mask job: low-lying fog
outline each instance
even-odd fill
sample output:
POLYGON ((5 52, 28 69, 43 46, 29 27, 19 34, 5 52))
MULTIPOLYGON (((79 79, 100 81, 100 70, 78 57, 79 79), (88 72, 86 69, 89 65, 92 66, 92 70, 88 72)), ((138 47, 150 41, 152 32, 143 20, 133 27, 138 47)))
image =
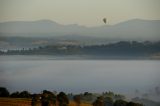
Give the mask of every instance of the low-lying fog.
POLYGON ((147 98, 158 100, 157 98, 160 96, 160 87, 159 89, 160 83, 160 62, 156 60, 73 60, 68 60, 56 59, 56 57, 50 56, 21 56, 0 56, 0 85, 5 87, 9 89, 9 91, 13 92, 19 90, 19 91, 23 90, 27 90, 33 92, 39 92, 45 89, 53 91, 53 90, 60 91, 64 91, 69 93, 71 92, 76 93, 88 91, 89 92, 94 92, 113 91, 113 92, 125 94, 131 97, 138 96, 143 96, 147 98))

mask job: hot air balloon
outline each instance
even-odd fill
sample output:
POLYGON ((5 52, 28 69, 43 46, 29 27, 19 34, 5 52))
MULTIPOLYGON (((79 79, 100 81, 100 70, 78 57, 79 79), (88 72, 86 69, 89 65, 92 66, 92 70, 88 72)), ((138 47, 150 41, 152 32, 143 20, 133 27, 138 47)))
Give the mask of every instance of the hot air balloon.
POLYGON ((105 18, 103 18, 103 22, 106 24, 107 23, 107 19, 105 18))

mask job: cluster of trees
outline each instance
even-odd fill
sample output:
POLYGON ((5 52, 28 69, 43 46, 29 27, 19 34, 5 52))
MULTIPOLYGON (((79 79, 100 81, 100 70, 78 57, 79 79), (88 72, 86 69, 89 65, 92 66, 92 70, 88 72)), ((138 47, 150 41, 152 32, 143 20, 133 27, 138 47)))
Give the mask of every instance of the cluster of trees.
POLYGON ((125 101, 125 97, 124 95, 116 94, 114 92, 108 91, 110 92, 104 92, 99 96, 95 96, 94 94, 87 92, 83 93, 85 94, 74 95, 73 99, 77 104, 77 106, 80 106, 81 102, 89 102, 94 106, 143 106, 143 104, 136 103, 132 102, 129 102, 125 101))
POLYGON ((9 97, 10 94, 8 90, 4 87, 0 87, 0 97, 9 97))
POLYGON ((10 97, 17 98, 31 98, 32 95, 27 91, 17 92, 19 91, 15 92, 11 94, 10 93, 10 97))
MULTIPOLYGON (((146 56, 158 53, 160 53, 160 42, 151 42, 147 41, 143 42, 131 41, 122 41, 114 43, 99 45, 84 46, 78 45, 52 45, 44 46, 36 48, 31 49, 13 50, 9 50, 6 52, 4 54, 23 54, 27 55, 34 54, 53 55, 88 55, 92 55, 111 56, 146 56)), ((2 52, 0 54, 3 54, 2 52)))
MULTIPOLYGON (((68 106, 69 104, 69 95, 71 96, 72 95, 72 100, 78 105, 76 106, 80 106, 83 101, 84 103, 84 98, 86 101, 86 97, 93 97, 93 94, 91 93, 86 92, 83 94, 79 94, 77 95, 70 94, 68 95, 63 92, 58 93, 58 94, 45 90, 43 90, 43 92, 39 94, 32 94, 27 91, 17 92, 12 93, 10 94, 8 90, 6 88, 2 87, 0 87, 0 97, 4 97, 21 98, 31 98, 32 100, 32 106, 36 106, 38 104, 36 103, 41 103, 42 106, 49 106, 51 104, 55 105, 58 104, 60 106, 68 106)), ((113 92, 106 92, 101 95, 97 97, 91 102, 93 106, 144 106, 141 104, 132 102, 128 102, 124 100, 125 97, 121 95, 114 94, 113 92)))
POLYGON ((132 102, 128 102, 124 100, 121 99, 114 101, 113 100, 111 97, 107 97, 105 98, 102 96, 98 97, 97 98, 93 103, 93 106, 143 106, 143 104, 136 103, 132 102))
POLYGON ((103 92, 102 95, 105 99, 106 98, 108 97, 114 100, 114 101, 117 100, 124 100, 125 98, 125 96, 120 94, 116 94, 113 92, 109 91, 107 92, 103 92))
POLYGON ((32 94, 27 91, 17 92, 19 91, 15 92, 14 92, 10 94, 8 90, 4 87, 0 87, 0 97, 4 97, 19 98, 28 98, 32 99, 32 103, 31 101, 32 106, 36 106, 39 103, 41 103, 42 106, 49 106, 51 104, 55 105, 57 102, 59 105, 60 106, 68 106, 69 102, 69 100, 68 96, 63 92, 58 93, 60 94, 56 94, 52 92, 45 90, 43 90, 43 92, 39 94, 32 94))
POLYGON ((32 96, 32 94, 27 91, 17 92, 19 91, 14 92, 10 94, 10 92, 4 87, 0 87, 0 97, 6 97, 19 98, 31 98, 32 96))

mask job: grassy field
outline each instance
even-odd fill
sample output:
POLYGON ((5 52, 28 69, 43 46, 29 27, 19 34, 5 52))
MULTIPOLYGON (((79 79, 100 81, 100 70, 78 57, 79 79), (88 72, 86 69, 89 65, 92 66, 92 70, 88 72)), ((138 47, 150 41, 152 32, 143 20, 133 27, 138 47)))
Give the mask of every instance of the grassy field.
POLYGON ((31 99, 15 98, 0 98, 0 106, 31 106, 31 99))
MULTIPOLYGON (((15 98, 0 98, 0 106, 31 106, 31 99, 16 98, 15 98)), ((70 100, 69 106, 77 106, 77 104, 75 102, 71 101, 70 100)), ((85 103, 81 103, 80 106, 91 106, 91 104, 85 103)), ((39 102, 37 105, 37 106, 41 106, 39 102)))

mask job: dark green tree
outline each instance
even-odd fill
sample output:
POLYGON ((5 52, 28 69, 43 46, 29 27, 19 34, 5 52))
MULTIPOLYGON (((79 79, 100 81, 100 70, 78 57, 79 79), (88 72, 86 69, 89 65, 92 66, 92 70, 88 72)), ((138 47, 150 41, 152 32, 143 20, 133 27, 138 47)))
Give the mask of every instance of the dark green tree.
POLYGON ((59 103, 59 106, 68 106, 69 102, 69 100, 67 96, 64 92, 60 92, 57 96, 57 99, 59 103))
POLYGON ((115 101, 116 100, 124 100, 125 98, 125 96, 124 95, 116 94, 114 96, 115 101))
POLYGON ((23 91, 19 93, 19 97, 22 98, 30 98, 31 96, 31 94, 27 91, 23 91))
POLYGON ((56 103, 56 98, 55 94, 49 91, 45 90, 44 89, 42 96, 42 105, 44 103, 45 104, 49 104, 47 105, 51 104, 55 105, 56 103))
POLYGON ((123 100, 117 100, 114 102, 114 106, 127 106, 127 102, 123 100))
POLYGON ((9 95, 9 91, 4 87, 0 87, 0 97, 8 97, 9 95))
POLYGON ((18 98, 20 93, 17 91, 18 92, 14 92, 9 96, 13 98, 18 98))
POLYGON ((104 99, 101 95, 100 97, 96 97, 98 98, 93 102, 93 106, 105 106, 104 99))
POLYGON ((113 106, 114 102, 112 98, 110 97, 106 97, 104 101, 105 101, 105 106, 113 106))

